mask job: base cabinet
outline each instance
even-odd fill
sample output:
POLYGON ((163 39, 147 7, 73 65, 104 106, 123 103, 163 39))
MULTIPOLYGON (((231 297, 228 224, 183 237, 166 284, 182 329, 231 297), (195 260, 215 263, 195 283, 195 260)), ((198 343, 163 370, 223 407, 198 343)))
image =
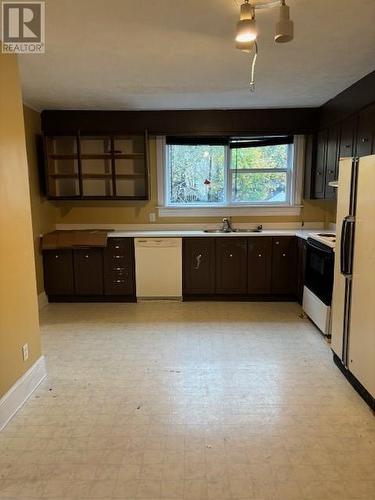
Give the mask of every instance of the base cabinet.
POLYGON ((135 296, 135 271, 134 246, 132 238, 110 238, 107 246, 104 250, 104 291, 105 295, 122 296, 135 296))
POLYGON ((247 276, 245 271, 247 267, 247 238, 233 237, 226 238, 216 238, 216 266, 215 270, 216 284, 216 293, 219 294, 237 295, 246 294, 247 290, 247 276))
POLYGON ((296 267, 296 259, 297 253, 296 251, 297 241, 296 237, 285 237, 273 237, 272 246, 272 276, 271 293, 277 295, 295 295, 296 291, 296 280, 297 276, 296 267))
POLYGON ((60 250, 49 250, 43 252, 44 280, 45 293, 49 296, 73 295, 75 290, 74 282, 73 259, 73 250, 60 250))
POLYGON ((215 238, 185 238, 183 241, 183 289, 185 295, 208 294, 215 294, 215 238))
POLYGON ((302 305, 305 279, 306 271, 307 249, 307 241, 298 237, 297 244, 297 299, 299 304, 302 305))
POLYGON ((272 275, 271 271, 272 267, 272 237, 253 237, 248 239, 248 249, 247 290, 249 294, 271 294, 271 279, 272 275))
POLYGON ((91 248, 87 249, 73 250, 74 260, 75 293, 78 295, 103 295, 103 253, 101 249, 91 248))
POLYGON ((297 275, 296 268, 297 246, 297 238, 286 236, 276 238, 264 236, 242 237, 219 237, 183 238, 183 296, 185 300, 195 300, 202 298, 217 300, 221 298, 251 300, 294 300, 297 295, 297 275))
POLYGON ((92 248, 68 250, 49 250, 43 252, 45 290, 50 302, 125 301, 135 301, 135 277, 134 244, 132 238, 109 238, 107 248, 92 248))

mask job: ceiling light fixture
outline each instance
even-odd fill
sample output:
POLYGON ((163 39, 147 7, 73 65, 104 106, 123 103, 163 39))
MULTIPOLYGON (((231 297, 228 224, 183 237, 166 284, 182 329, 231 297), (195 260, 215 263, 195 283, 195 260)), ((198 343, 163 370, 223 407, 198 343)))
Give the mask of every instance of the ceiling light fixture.
POLYGON ((293 40, 294 34, 294 23, 290 19, 290 8, 286 4, 285 0, 281 0, 281 4, 279 14, 279 20, 276 25, 275 42, 280 43, 284 43, 289 42, 293 40))
POLYGON ((242 4, 240 8, 240 19, 237 24, 236 44, 240 44, 241 51, 244 44, 250 44, 255 41, 257 37, 257 33, 255 19, 255 12, 253 6, 249 2, 249 0, 245 0, 245 3, 242 4))
POLYGON ((255 91, 255 67, 258 54, 258 47, 257 40, 258 34, 255 16, 256 10, 272 7, 279 6, 279 19, 276 25, 276 30, 274 39, 276 43, 287 43, 294 39, 294 25, 290 18, 290 9, 286 4, 286 0, 245 0, 240 9, 240 19, 237 24, 237 28, 235 40, 236 48, 249 53, 253 52, 251 68, 250 90, 255 91))

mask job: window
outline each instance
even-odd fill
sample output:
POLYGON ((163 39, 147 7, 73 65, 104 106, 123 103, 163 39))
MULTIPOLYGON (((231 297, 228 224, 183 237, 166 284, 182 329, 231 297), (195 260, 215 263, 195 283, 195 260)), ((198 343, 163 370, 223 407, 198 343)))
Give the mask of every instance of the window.
POLYGON ((184 141, 180 139, 167 144, 167 195, 168 205, 180 206, 199 205, 207 206, 214 205, 222 205, 226 203, 226 156, 227 152, 226 145, 213 141, 200 141, 184 141))
MULTIPOLYGON (((201 215, 197 211, 193 213, 193 208, 212 209, 225 208, 229 214, 228 208, 239 209, 260 207, 269 208, 281 207, 288 208, 299 208, 302 181, 297 179, 298 169, 295 164, 297 155, 301 165, 303 161, 303 155, 297 154, 298 138, 303 139, 302 137, 277 136, 279 137, 197 138, 185 138, 171 137, 163 138, 163 155, 159 155, 158 179, 159 189, 159 205, 166 209, 190 209, 190 215, 201 215), (160 167, 161 160, 164 165, 160 167)), ((207 209, 203 215, 207 215, 207 209)))
POLYGON ((230 142, 230 171, 229 179, 231 192, 230 199, 231 203, 262 204, 283 204, 290 202, 290 182, 292 177, 293 163, 293 146, 292 141, 286 138, 275 139, 235 140, 230 142))

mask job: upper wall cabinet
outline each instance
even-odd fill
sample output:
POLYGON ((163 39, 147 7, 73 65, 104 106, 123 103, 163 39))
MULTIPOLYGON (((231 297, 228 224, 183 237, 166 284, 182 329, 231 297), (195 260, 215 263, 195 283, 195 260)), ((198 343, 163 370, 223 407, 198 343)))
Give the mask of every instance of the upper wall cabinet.
POLYGON ((346 119, 341 123, 341 132, 339 152, 339 158, 351 157, 356 154, 356 135, 357 115, 353 115, 346 119))
POLYGON ((375 104, 360 112, 358 119, 357 142, 357 152, 358 156, 365 156, 370 155, 375 153, 375 104))
POLYGON ((46 136, 44 140, 45 148, 45 167, 47 194, 48 199, 87 200, 91 199, 100 200, 149 200, 148 137, 146 131, 144 135, 114 136, 86 136, 78 134, 77 136, 46 136))
POLYGON ((375 103, 356 114, 350 116, 341 122, 335 124, 328 128, 320 130, 316 135, 313 166, 309 180, 309 190, 311 198, 322 199, 334 199, 336 195, 336 190, 330 186, 330 182, 338 178, 339 162, 340 158, 375 154, 375 103))
POLYGON ((324 188, 327 158, 327 152, 328 130, 324 129, 317 134, 316 153, 315 151, 316 157, 313 184, 313 198, 319 199, 324 197, 325 190, 324 188))

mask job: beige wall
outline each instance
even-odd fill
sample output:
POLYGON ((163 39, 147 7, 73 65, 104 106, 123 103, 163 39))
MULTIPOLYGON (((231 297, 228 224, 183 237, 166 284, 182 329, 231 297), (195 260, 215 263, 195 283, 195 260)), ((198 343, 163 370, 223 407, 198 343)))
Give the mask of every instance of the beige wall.
POLYGON ((24 116, 27 154, 30 191, 32 221, 34 245, 37 288, 38 294, 44 291, 43 279, 43 272, 42 255, 40 251, 40 234, 48 232, 54 229, 59 210, 45 198, 41 193, 41 182, 38 163, 37 146, 37 136, 41 134, 41 127, 40 114, 24 105, 24 116))
POLYGON ((21 89, 16 56, 0 54, 0 230, 0 397, 6 393, 9 389, 41 355, 36 286, 29 188, 21 89), (22 347, 26 342, 29 346, 29 360, 24 362, 22 358, 22 347))
MULTIPOLYGON (((76 223, 99 224, 144 224, 149 222, 148 216, 150 212, 156 213, 157 199, 156 148, 156 141, 151 138, 150 145, 151 200, 146 203, 140 202, 136 204, 127 202, 60 202, 55 206, 59 206, 57 222, 72 224, 76 223)), ((332 216, 328 215, 330 208, 330 202, 313 200, 305 200, 303 209, 300 216, 278 217, 233 217, 234 222, 298 222, 303 220, 307 222, 324 221, 332 216)), ((198 218, 174 218, 158 218, 157 222, 165 224, 168 223, 191 223, 218 222, 222 217, 198 218)))

